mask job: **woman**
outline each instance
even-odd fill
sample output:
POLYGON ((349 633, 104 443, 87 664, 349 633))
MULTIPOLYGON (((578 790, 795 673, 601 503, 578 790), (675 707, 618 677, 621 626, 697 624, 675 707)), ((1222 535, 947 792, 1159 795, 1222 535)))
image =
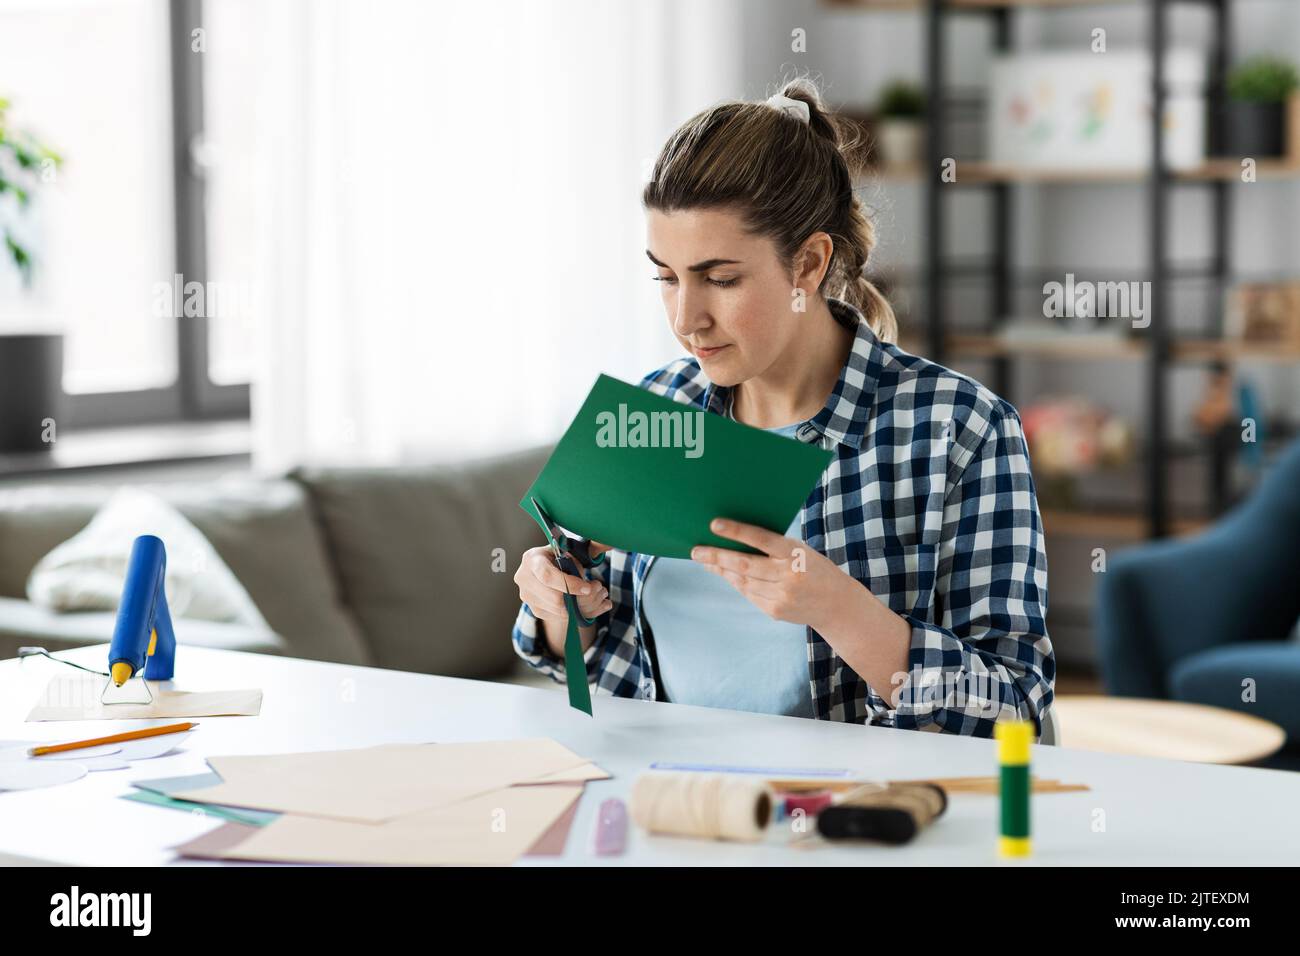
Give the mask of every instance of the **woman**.
POLYGON ((642 388, 834 451, 835 457, 785 535, 718 517, 714 530, 763 554, 697 546, 690 561, 611 551, 587 580, 563 575, 544 546, 526 552, 515 577, 523 604, 512 635, 516 650, 530 665, 564 682, 565 583, 595 624, 582 630, 588 679, 598 693, 990 737, 995 719, 1019 716, 1040 723, 1052 699, 1055 664, 1045 627, 1047 563, 1021 423, 1014 408, 973 380, 895 347, 896 321, 888 303, 862 274, 874 243, 873 227, 855 196, 838 129, 811 83, 798 79, 766 102, 721 104, 694 117, 671 136, 644 191, 649 255, 673 333, 690 354, 646 375, 642 388))

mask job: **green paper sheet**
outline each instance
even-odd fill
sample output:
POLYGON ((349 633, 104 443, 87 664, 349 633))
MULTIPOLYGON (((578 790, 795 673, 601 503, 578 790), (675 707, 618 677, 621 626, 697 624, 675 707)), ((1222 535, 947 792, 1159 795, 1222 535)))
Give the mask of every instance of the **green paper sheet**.
MULTIPOLYGON (((627 552, 687 559, 693 546, 710 545, 748 552, 756 550, 713 533, 708 526, 715 517, 726 517, 784 534, 833 456, 832 452, 688 406, 602 374, 540 474, 520 501, 520 507, 546 530, 531 501, 536 498, 554 521, 570 532, 627 552)), ((584 670, 573 604, 565 643, 566 673, 584 670)), ((585 682, 568 682, 570 705, 591 715, 590 697, 585 682)))
POLYGON ((573 532, 627 552, 688 559, 693 545, 710 545, 750 552, 755 550, 715 534, 708 527, 714 517, 727 517, 784 534, 833 456, 832 452, 688 406, 602 374, 545 466, 519 504, 541 526, 529 499, 536 497, 557 523, 573 532))

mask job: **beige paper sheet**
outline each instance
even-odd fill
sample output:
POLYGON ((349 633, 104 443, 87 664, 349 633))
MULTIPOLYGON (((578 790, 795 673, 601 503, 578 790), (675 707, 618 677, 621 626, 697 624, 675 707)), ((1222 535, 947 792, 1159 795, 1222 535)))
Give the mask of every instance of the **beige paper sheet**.
POLYGON ((171 794, 179 799, 367 823, 375 823, 447 805, 480 794, 546 776, 591 767, 589 762, 548 737, 522 740, 388 745, 351 750, 248 756, 216 756, 208 758, 209 765, 224 779, 221 784, 171 794))
POLYGON ((525 853, 570 807, 583 792, 581 785, 510 787, 480 794, 447 806, 407 815, 377 825, 287 814, 262 828, 235 846, 214 851, 218 858, 257 861, 375 865, 509 865, 525 853))
POLYGON ((535 779, 517 782, 517 786, 540 784, 565 783, 579 783, 594 780, 610 779, 611 775, 592 762, 570 770, 563 770, 540 776, 535 779))
MULTIPOLYGON (((264 770, 273 769, 279 772, 296 773, 300 767, 309 766, 320 758, 320 751, 312 751, 269 755, 251 755, 225 756, 209 759, 214 769, 219 769, 211 760, 218 760, 225 771, 222 776, 229 774, 238 777, 256 774, 264 770)), ((563 783, 571 782, 576 783, 610 778, 610 774, 592 762, 543 774, 530 779, 516 781, 516 785, 563 783)), ((385 747, 435 746, 436 744, 413 745, 405 744, 386 744, 367 749, 385 747)))
POLYGON ((156 684, 149 685, 154 701, 148 704, 136 703, 101 704, 99 699, 106 683, 104 678, 58 677, 51 679, 26 721, 92 720, 205 717, 238 715, 255 716, 260 713, 262 690, 252 689, 194 692, 159 689, 156 684))

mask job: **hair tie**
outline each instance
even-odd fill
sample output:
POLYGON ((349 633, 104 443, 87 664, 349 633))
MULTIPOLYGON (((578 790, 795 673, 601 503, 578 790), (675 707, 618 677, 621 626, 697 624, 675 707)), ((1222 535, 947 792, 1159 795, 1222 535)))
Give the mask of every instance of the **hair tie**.
POLYGON ((766 104, 801 121, 805 124, 809 124, 810 118, 809 106, 806 102, 788 97, 779 93, 767 98, 766 104))

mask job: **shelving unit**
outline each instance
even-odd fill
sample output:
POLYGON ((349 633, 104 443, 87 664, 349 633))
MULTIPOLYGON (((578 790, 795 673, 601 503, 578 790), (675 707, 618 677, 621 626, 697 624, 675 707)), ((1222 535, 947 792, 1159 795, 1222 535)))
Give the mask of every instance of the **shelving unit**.
MULTIPOLYGON (((884 168, 873 174, 882 182, 917 182, 923 187, 924 261, 921 276, 926 315, 924 353, 939 362, 955 356, 990 362, 993 390, 1011 398, 1012 362, 1027 357, 1049 360, 1128 361, 1145 362, 1145 394, 1149 429, 1143 465, 1144 509, 1138 513, 1046 512, 1044 526, 1058 534, 1087 533, 1134 539, 1183 533, 1204 523, 1171 515, 1167 460, 1170 456, 1168 374, 1174 363, 1232 364, 1241 361, 1300 363, 1300 353, 1212 338, 1175 338, 1169 326, 1168 293, 1172 280, 1207 279, 1221 302, 1231 281, 1231 235, 1233 184, 1240 180, 1241 161, 1227 156, 1222 128, 1225 80, 1232 35, 1230 0, 825 0, 829 7, 867 11, 916 11, 925 17, 924 63, 928 115, 925 158, 920 167, 884 168), (1012 51, 1014 18, 1018 10, 1141 5, 1147 12, 1147 47, 1152 59, 1152 158, 1148 167, 1127 169, 1027 170, 959 159, 954 183, 941 181, 942 162, 949 155, 946 127, 951 99, 947 92, 943 27, 945 16, 961 14, 991 18, 994 49, 1001 54, 1012 51), (955 187, 987 190, 993 199, 989 228, 991 258, 981 269, 992 278, 992 313, 999 322, 1013 313, 1013 259, 1016 189, 1019 184, 1101 184, 1145 183, 1149 257, 1145 279, 1151 283, 1150 324, 1139 338, 1064 336, 1025 341, 997 335, 949 332, 943 310, 947 285, 954 274, 971 275, 978 267, 953 267, 941 255, 946 215, 944 195, 955 187), (1194 168, 1174 170, 1164 166, 1164 68, 1171 8, 1182 4, 1209 9, 1213 18, 1209 76, 1209 160, 1194 168), (1170 196, 1174 189, 1206 189, 1210 194, 1212 245, 1209 261, 1198 268, 1171 262, 1168 239, 1170 196)), ((1226 506, 1228 444, 1207 438, 1205 453, 1210 456, 1208 491, 1213 513, 1226 506)), ((1259 160, 1255 172, 1258 180, 1300 177, 1300 167, 1285 160, 1259 160)), ((1211 333, 1223 336, 1222 314, 1211 333)))
MULTIPOLYGON (((1045 532, 1061 535, 1083 535, 1111 540, 1134 541, 1145 539, 1147 531, 1143 516, 1101 511, 1065 511, 1054 509, 1046 509, 1041 512, 1045 532)), ((1209 522, 1199 519, 1173 519, 1170 526, 1170 534, 1177 536, 1193 533, 1206 527, 1209 522)))
MULTIPOLYGON (((945 347, 948 352, 964 356, 992 358, 1022 356, 1067 359, 1139 360, 1147 356, 1146 348, 1140 342, 1099 336, 1069 335, 1038 341, 1007 340, 991 335, 960 334, 945 336, 945 347)), ((1171 346, 1171 358, 1177 361, 1194 362, 1226 362, 1249 361, 1268 363, 1300 363, 1300 352, 1268 348, 1221 340, 1183 338, 1175 340, 1171 346)))
MULTIPOLYGON (((1004 8, 1061 8, 1131 4, 1142 0, 948 0, 947 6, 953 9, 977 11, 1004 8)), ((895 10, 902 11, 924 9, 930 0, 827 0, 827 6, 879 10, 895 10)))

